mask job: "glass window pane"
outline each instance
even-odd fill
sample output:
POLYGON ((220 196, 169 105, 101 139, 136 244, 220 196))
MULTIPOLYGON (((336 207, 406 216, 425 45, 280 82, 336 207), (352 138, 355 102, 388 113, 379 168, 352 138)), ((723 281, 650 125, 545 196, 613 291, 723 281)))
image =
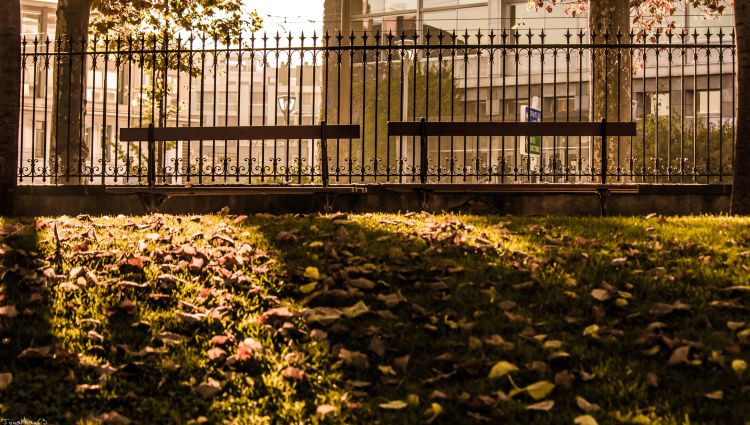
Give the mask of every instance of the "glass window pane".
POLYGON ((423 8, 433 8, 459 5, 478 4, 485 4, 489 3, 485 0, 423 0, 423 8))
POLYGON ((354 15, 364 15, 372 13, 397 12, 408 10, 417 10, 417 0, 350 0, 351 14, 354 15))

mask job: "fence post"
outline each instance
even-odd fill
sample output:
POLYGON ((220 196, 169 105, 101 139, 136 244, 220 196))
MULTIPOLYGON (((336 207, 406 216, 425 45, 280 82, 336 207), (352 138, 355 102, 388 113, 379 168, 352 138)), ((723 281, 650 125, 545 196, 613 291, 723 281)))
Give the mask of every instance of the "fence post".
POLYGON ((607 121, 606 117, 601 117, 601 140, 602 138, 601 147, 601 183, 606 185, 606 178, 608 165, 607 162, 608 158, 608 154, 607 149, 608 149, 607 138, 607 121))
POLYGON ((427 146, 426 123, 426 118, 422 117, 420 120, 420 183, 424 184, 427 182, 428 170, 428 157, 427 146))
POLYGON ((322 119, 321 124, 321 172, 323 184, 324 187, 328 187, 329 183, 328 163, 328 159, 327 155, 328 151, 327 146, 327 132, 326 121, 322 119))
POLYGON ((148 129, 148 147, 147 145, 148 153, 148 162, 147 179, 148 187, 152 188, 155 186, 156 176, 155 141, 154 128, 154 124, 150 122, 148 129))

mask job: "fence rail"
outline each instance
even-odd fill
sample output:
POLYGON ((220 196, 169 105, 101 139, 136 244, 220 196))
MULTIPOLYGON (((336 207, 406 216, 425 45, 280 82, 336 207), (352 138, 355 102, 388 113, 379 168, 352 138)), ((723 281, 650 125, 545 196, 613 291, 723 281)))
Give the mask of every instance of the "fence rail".
POLYGON ((535 106, 544 122, 579 122, 600 119, 638 122, 638 136, 608 139, 606 179, 613 182, 729 182, 731 175, 735 121, 735 81, 736 51, 732 32, 713 32, 595 35, 568 32, 548 42, 546 33, 507 31, 485 34, 363 34, 286 37, 253 36, 247 40, 215 41, 191 37, 99 38, 88 40, 24 40, 21 119, 18 180, 22 184, 70 184, 145 185, 148 173, 147 142, 119 140, 120 129, 138 127, 198 127, 312 125, 324 120, 331 124, 355 124, 361 127, 361 138, 330 140, 324 153, 318 140, 296 139, 237 140, 187 140, 159 141, 154 149, 158 185, 319 183, 324 162, 332 183, 418 182, 425 171, 429 182, 461 183, 594 182, 601 176, 601 142, 588 137, 539 136, 539 154, 529 153, 527 138, 516 136, 429 136, 425 162, 418 137, 387 137, 388 121, 509 122, 525 121, 524 107, 535 106))

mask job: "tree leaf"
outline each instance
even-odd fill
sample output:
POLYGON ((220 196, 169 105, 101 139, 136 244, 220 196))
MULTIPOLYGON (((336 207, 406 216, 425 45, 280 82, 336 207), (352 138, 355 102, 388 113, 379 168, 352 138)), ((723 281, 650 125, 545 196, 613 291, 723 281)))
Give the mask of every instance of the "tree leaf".
POLYGON ((489 379, 498 379, 508 374, 519 371, 519 368, 515 365, 509 362, 505 361, 498 361, 492 368, 489 374, 489 379))
POLYGON ((598 423, 595 418, 589 415, 583 415, 576 417, 574 420, 574 424, 579 425, 598 425, 598 423))
POLYGON ((526 406, 526 410, 543 411, 549 411, 554 407, 555 403, 555 402, 551 400, 541 402, 537 403, 526 406))
POLYGON ((545 397, 555 388, 555 384, 551 382, 545 380, 534 383, 530 385, 525 388, 526 392, 535 400, 539 400, 545 397))
POLYGON ((383 409, 392 410, 401 410, 407 407, 408 405, 407 403, 401 400, 395 400, 380 404, 378 406, 383 409))

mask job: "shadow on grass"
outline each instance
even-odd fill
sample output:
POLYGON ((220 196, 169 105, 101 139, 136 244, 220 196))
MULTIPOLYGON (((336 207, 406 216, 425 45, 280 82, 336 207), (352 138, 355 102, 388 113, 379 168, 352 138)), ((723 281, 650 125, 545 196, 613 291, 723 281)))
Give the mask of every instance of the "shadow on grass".
POLYGON ((367 355, 367 364, 342 357, 345 375, 363 407, 360 412, 364 420, 379 420, 385 423, 419 423, 430 417, 430 402, 442 404, 441 423, 489 422, 528 423, 569 423, 583 412, 575 400, 578 395, 603 408, 592 415, 605 423, 612 421, 655 423, 740 423, 750 417, 747 380, 736 375, 729 366, 732 359, 750 360, 736 337, 726 327, 727 321, 742 322, 747 315, 747 297, 735 301, 735 307, 722 308, 712 303, 732 298, 720 290, 741 278, 741 274, 715 261, 723 255, 705 239, 692 242, 679 239, 681 225, 657 224, 635 219, 581 220, 469 219, 467 223, 440 217, 427 232, 417 224, 388 215, 337 221, 326 218, 273 218, 259 224, 259 228, 274 245, 288 267, 288 284, 279 295, 311 309, 334 306, 345 316, 330 323, 308 322, 309 326, 327 331, 331 356, 341 356, 342 348, 367 355), (556 382, 556 388, 547 398, 557 403, 550 413, 525 410, 534 400, 523 392, 509 401, 505 398, 515 390, 540 381, 556 382), (498 380, 487 379, 491 366, 502 359, 519 366, 520 371, 498 380), (317 267, 324 276, 312 293, 302 293, 300 288, 311 281, 302 276, 306 267, 317 267), (420 404, 393 412, 377 405, 396 399, 420 404), (676 349, 688 346, 692 348, 686 361, 667 366, 676 349), (655 308, 659 303, 672 305, 679 300, 690 308, 663 314, 655 308), (605 302, 591 295, 594 289, 605 290, 605 302), (708 399, 705 394, 721 390, 722 400, 708 399), (356 306, 362 300, 368 311, 360 315, 356 306), (357 280, 363 278, 376 283, 374 287, 357 280), (466 224, 476 224, 481 230, 467 228, 466 224))
POLYGON ((59 407, 74 405, 76 400, 75 383, 70 374, 73 361, 66 351, 59 346, 51 322, 50 299, 41 268, 43 263, 40 259, 41 248, 39 244, 39 222, 33 219, 5 219, 0 235, 2 246, 2 305, 13 306, 17 312, 16 317, 0 317, 0 333, 2 337, 2 353, 0 357, 0 372, 13 373, 12 384, 3 391, 0 407, 0 416, 11 421, 24 419, 33 420, 43 419, 51 423, 65 421, 64 413, 59 407))

